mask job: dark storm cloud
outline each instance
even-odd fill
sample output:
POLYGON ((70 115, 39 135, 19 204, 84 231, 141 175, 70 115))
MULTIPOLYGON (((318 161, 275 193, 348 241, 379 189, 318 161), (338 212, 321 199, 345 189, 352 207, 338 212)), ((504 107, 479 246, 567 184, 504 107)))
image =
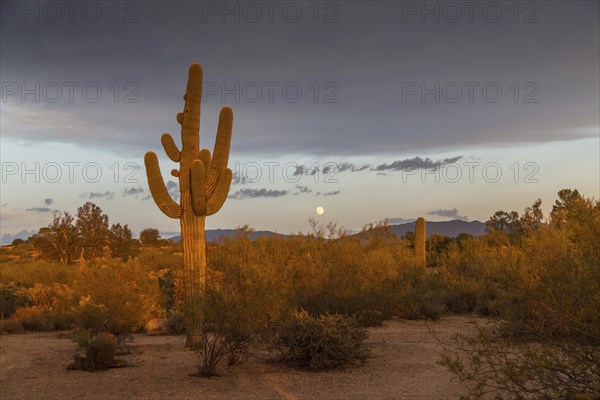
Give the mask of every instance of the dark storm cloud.
POLYGON ((102 146, 135 155, 150 148, 158 149, 162 131, 180 134, 174 115, 182 108, 188 66, 193 60, 203 62, 206 97, 201 125, 204 146, 212 144, 220 107, 226 102, 235 108, 233 153, 371 154, 456 148, 565 140, 597 136, 599 100, 598 2, 539 2, 534 23, 515 23, 510 2, 495 2, 503 7, 501 21, 491 23, 483 18, 479 1, 471 23, 466 9, 460 22, 452 23, 443 17, 440 23, 419 13, 407 15, 404 2, 334 2, 338 8, 334 23, 314 22, 307 2, 300 2, 305 18, 294 24, 284 20, 279 6, 271 24, 264 9, 262 20, 252 24, 242 14, 240 22, 207 13, 206 3, 240 5, 244 2, 135 1, 136 10, 122 9, 121 20, 134 11, 131 21, 112 21, 114 13, 105 8, 102 20, 92 23, 81 18, 81 2, 74 23, 24 20, 21 15, 2 14, 0 62, 3 86, 3 136, 42 141, 61 141, 102 146), (284 94, 284 87, 300 88, 301 96, 295 100, 284 94), (75 82, 73 102, 69 101, 68 82, 75 82), (39 94, 28 94, 22 102, 22 86, 39 94), (62 97, 54 103, 56 85, 62 89, 62 97), (102 93, 98 101, 90 101, 98 87, 102 93), (267 82, 273 82, 273 99, 268 89, 267 82), (256 101, 257 87, 262 96, 256 101))
POLYGON ((123 197, 137 197, 145 192, 145 190, 141 187, 131 187, 123 189, 122 194, 123 197))
POLYGON ((319 192, 315 193, 318 195, 325 196, 333 196, 341 194, 341 191, 337 190, 338 191, 332 191, 323 193, 319 192))
POLYGON ((166 185, 166 188, 168 192, 171 196, 176 202, 179 201, 180 195, 180 193, 179 184, 173 181, 169 180, 166 185))
POLYGON ((310 193, 313 191, 309 187, 300 185, 296 185, 296 189, 300 192, 298 193, 310 193))
POLYGON ((300 166, 296 166, 296 168, 293 174, 293 176, 299 176, 306 175, 309 173, 309 169, 306 167, 302 165, 298 165, 300 166))
POLYGON ((395 161, 389 164, 382 164, 377 166, 372 170, 379 171, 392 170, 399 171, 404 170, 427 169, 436 169, 444 165, 449 164, 455 163, 464 157, 458 155, 457 157, 447 158, 441 160, 435 161, 435 162, 428 158, 414 157, 414 158, 395 161))
POLYGON ((330 172, 344 172, 348 171, 355 172, 359 172, 368 169, 370 165, 366 165, 356 166, 355 164, 347 162, 341 163, 333 164, 335 163, 329 163, 323 167, 322 173, 327 174, 330 172))
POLYGON ((237 171, 232 173, 232 185, 246 184, 247 182, 247 180, 245 176, 243 176, 241 172, 237 171))
POLYGON ((259 197, 266 198, 274 198, 284 196, 288 194, 288 191, 282 190, 271 190, 263 188, 261 189, 242 189, 237 191, 233 194, 228 197, 234 199, 259 198, 259 197))
POLYGON ((111 191, 106 191, 104 192, 95 192, 83 193, 78 197, 82 198, 86 198, 91 200, 96 199, 102 199, 111 200, 114 198, 115 192, 111 191))
POLYGON ((427 214, 431 215, 435 215, 439 216, 446 217, 468 221, 469 219, 468 217, 464 216, 460 216, 458 211, 456 207, 452 209, 440 209, 432 211, 427 214))
MULTIPOLYGON (((358 172, 363 171, 369 168, 369 165, 365 165, 357 166, 355 164, 347 162, 337 163, 332 162, 328 162, 322 167, 321 172, 324 174, 346 172, 348 171, 353 172, 358 172)), ((318 173, 319 171, 318 167, 309 167, 302 165, 297 165, 295 170, 292 176, 304 176, 302 175, 312 176, 318 173)))

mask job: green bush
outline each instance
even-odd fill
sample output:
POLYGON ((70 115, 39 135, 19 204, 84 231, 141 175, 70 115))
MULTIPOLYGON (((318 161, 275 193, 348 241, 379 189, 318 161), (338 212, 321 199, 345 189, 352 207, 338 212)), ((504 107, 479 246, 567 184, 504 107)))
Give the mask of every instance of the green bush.
POLYGON ((26 306, 31 301, 25 289, 12 283, 9 284, 0 284, 0 319, 7 318, 13 315, 17 308, 26 306))
POLYGON ((279 353, 282 361, 293 363, 299 367, 315 371, 335 368, 356 362, 365 363, 369 355, 369 350, 365 343, 368 334, 366 329, 359 326, 356 318, 335 314, 324 314, 316 318, 310 315, 303 310, 293 314, 276 324, 272 338, 273 349, 279 353))
POLYGON ((94 334, 87 332, 82 332, 75 336, 74 340, 77 345, 78 352, 74 357, 74 363, 67 368, 72 369, 78 369, 90 371, 107 369, 113 364, 116 351, 116 340, 114 336, 108 333, 102 333, 94 334), (78 353, 84 351, 85 357, 83 357, 78 353))

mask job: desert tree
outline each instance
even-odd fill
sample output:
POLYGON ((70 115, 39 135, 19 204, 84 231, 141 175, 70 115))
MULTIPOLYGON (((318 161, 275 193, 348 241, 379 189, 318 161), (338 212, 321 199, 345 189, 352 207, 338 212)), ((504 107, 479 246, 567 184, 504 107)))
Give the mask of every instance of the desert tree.
POLYGON ((74 217, 67 212, 61 214, 55 213, 51 222, 48 226, 40 228, 37 234, 30 239, 31 243, 39 250, 43 258, 49 261, 58 261, 63 264, 67 264, 72 263, 78 249, 79 240, 76 228, 74 224, 74 217))
POLYGON ((123 225, 118 223, 111 225, 110 231, 109 242, 109 247, 113 256, 119 258, 124 261, 126 261, 137 253, 138 249, 138 241, 132 238, 132 233, 127 224, 123 225))
POLYGON ((85 260, 93 262, 96 258, 102 254, 103 248, 109 244, 110 233, 108 216, 104 214, 100 207, 91 202, 87 202, 77 209, 77 219, 75 225, 80 239, 82 255, 85 260))
POLYGON ((161 238, 158 229, 154 228, 146 228, 140 232, 140 238, 139 236, 140 241, 143 245, 150 246, 157 246, 160 244, 160 240, 161 238))

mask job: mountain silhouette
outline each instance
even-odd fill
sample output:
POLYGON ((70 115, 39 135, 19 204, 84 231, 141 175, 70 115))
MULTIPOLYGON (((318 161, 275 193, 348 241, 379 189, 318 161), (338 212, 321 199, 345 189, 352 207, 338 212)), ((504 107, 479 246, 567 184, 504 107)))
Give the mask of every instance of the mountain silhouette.
MULTIPOLYGON (((469 222, 461 220, 453 220, 449 221, 426 221, 426 233, 427 237, 435 233, 451 237, 455 237, 462 233, 466 233, 475 236, 482 236, 485 232, 486 228, 485 224, 479 221, 471 221, 469 222)), ((393 225, 391 227, 392 231, 398 236, 400 237, 404 235, 409 231, 415 232, 415 222, 407 223, 393 225)))
MULTIPOLYGON (((217 242, 227 237, 236 237, 238 231, 235 229, 217 229, 213 230, 205 230, 205 240, 208 242, 217 242)), ((260 237, 284 237, 288 235, 286 235, 270 231, 255 231, 248 234, 250 240, 255 240, 260 237)), ((182 236, 178 235, 170 238, 174 242, 179 242, 182 236)))
MULTIPOLYGON (((427 221, 426 226, 426 231, 427 237, 434 233, 441 234, 446 236, 455 237, 462 233, 466 233, 475 236, 480 236, 484 234, 486 228, 485 224, 479 221, 473 221, 454 220, 450 221, 427 221)), ((238 234, 236 229, 217 229, 215 230, 205 230, 205 237, 207 242, 216 242, 227 237, 234 237, 238 234)), ((391 230, 400 238, 409 231, 414 231, 415 222, 391 225, 391 230)), ((250 240, 255 240, 260 237, 285 237, 286 235, 266 230, 261 231, 256 231, 249 234, 250 240)), ((182 239, 180 235, 169 238, 174 242, 178 242, 182 239)))

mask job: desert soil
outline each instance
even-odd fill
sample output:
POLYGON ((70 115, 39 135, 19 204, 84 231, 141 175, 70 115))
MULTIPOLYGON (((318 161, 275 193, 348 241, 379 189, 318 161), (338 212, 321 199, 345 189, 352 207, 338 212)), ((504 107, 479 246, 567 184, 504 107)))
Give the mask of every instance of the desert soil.
POLYGON ((52 332, 0 335, 0 398, 7 399, 259 399, 456 399, 465 392, 462 386, 438 363, 441 347, 430 334, 430 328, 443 338, 447 338, 457 332, 466 333, 472 332, 475 320, 468 316, 445 317, 436 322, 393 320, 385 322, 382 327, 371 328, 368 341, 372 349, 372 357, 366 364, 330 372, 306 372, 266 360, 252 359, 240 365, 219 368, 220 376, 209 378, 192 376, 196 371, 196 359, 194 354, 184 349, 184 337, 136 335, 130 346, 130 354, 117 357, 128 362, 132 366, 99 372, 67 371, 66 367, 72 360, 75 347, 68 334, 52 332))

